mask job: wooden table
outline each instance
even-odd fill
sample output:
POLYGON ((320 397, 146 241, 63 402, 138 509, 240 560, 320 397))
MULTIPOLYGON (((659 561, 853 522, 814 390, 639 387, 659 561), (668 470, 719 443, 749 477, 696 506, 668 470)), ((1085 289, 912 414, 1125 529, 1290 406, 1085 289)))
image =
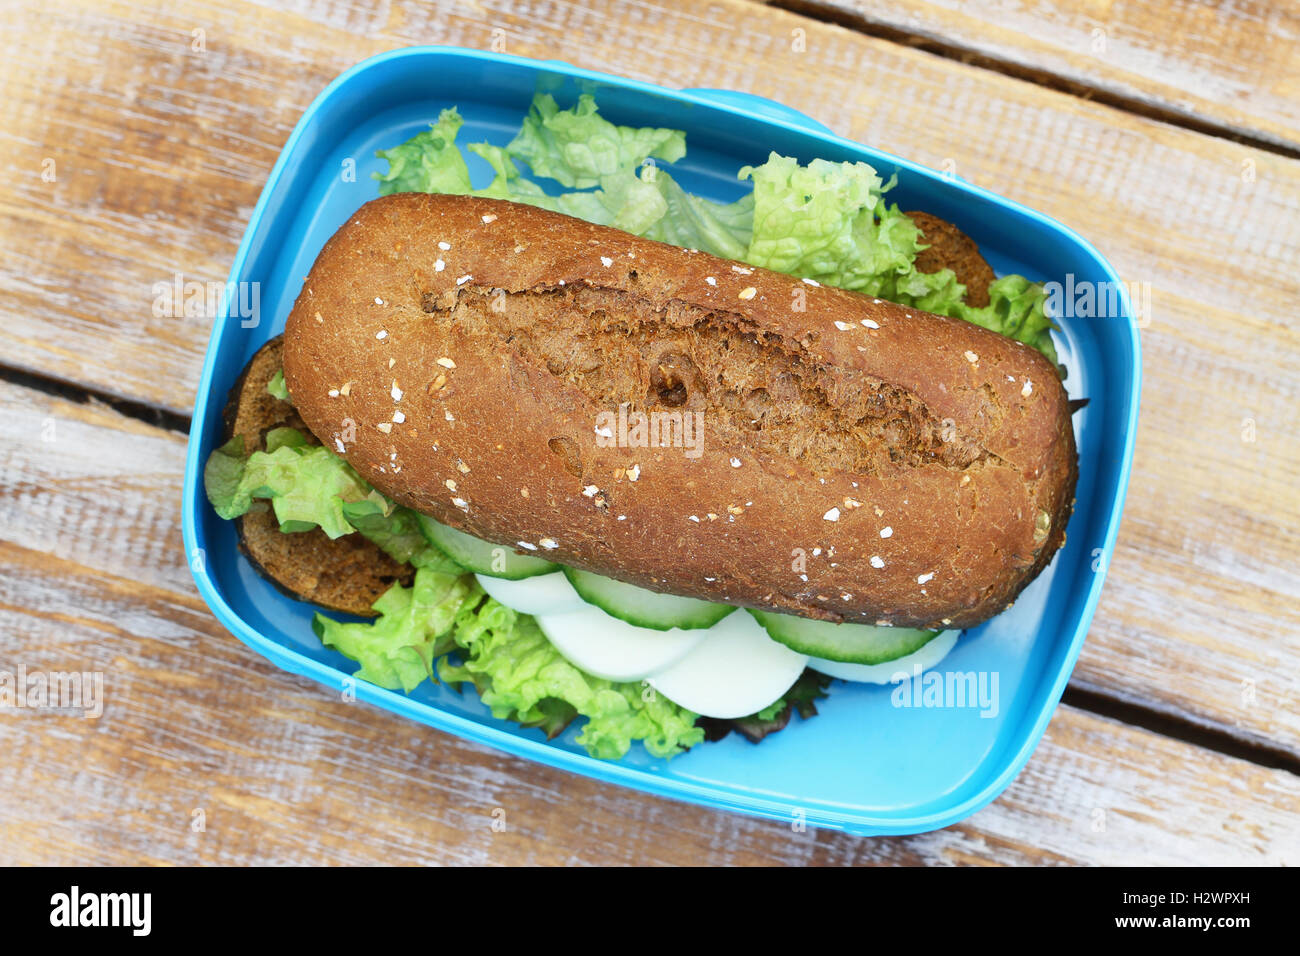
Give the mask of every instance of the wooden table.
POLYGON ((1177 0, 1164 6, 939 0, 791 3, 789 10, 740 0, 545 3, 300 0, 280 8, 253 0, 134 2, 19 0, 2 31, 0 236, 0 670, 102 670, 107 703, 99 720, 28 710, 0 711, 0 863, 1300 863, 1300 452, 1294 422, 1300 379, 1300 104, 1300 1, 1234 5, 1177 0), (1143 337, 1145 387, 1136 461, 1123 529, 1100 606, 1066 698, 1027 769, 1000 799, 958 826, 922 836, 866 840, 734 816, 638 795, 516 760, 354 703, 276 669, 222 630, 196 594, 182 551, 179 504, 188 417, 209 332, 207 319, 154 318, 152 286, 174 275, 223 282, 259 191, 294 122, 328 81, 364 56, 420 42, 490 47, 675 85, 742 89, 788 102, 847 136, 958 174, 1045 212, 1091 238, 1127 280, 1150 284, 1152 312, 1143 337))

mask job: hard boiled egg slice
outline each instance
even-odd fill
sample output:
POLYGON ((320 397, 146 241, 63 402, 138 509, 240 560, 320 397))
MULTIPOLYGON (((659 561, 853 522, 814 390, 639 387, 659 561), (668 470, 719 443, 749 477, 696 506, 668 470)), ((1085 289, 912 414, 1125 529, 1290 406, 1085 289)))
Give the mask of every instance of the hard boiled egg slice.
POLYGON ((512 580, 484 575, 475 575, 478 582, 489 595, 505 606, 522 613, 536 615, 556 614, 579 610, 589 606, 578 595, 562 572, 555 572, 516 580, 512 580))
POLYGON ((639 627, 620 620, 593 606, 579 600, 580 609, 565 612, 536 614, 536 620, 546 637, 567 660, 588 673, 614 681, 634 681, 671 666, 689 653, 717 628, 685 630, 675 628, 665 631, 639 627))
POLYGON ((895 683, 894 676, 901 673, 908 679, 938 664, 954 647, 961 632, 957 630, 947 630, 937 635, 916 651, 892 661, 871 665, 837 662, 814 657, 808 659, 808 667, 827 675, 849 681, 882 684, 895 683))
POLYGON ((773 640, 750 614, 735 612, 703 632, 705 639, 679 661, 649 676, 647 682, 672 701, 703 716, 719 718, 739 718, 758 712, 781 697, 802 673, 808 658, 773 640))

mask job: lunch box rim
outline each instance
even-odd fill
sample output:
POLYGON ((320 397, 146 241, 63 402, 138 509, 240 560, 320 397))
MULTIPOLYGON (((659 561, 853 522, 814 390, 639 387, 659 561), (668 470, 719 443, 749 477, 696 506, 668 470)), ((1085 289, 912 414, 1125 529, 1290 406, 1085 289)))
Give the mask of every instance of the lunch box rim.
MULTIPOLYGON (((399 58, 444 57, 483 60, 565 75, 578 81, 612 84, 633 92, 672 99, 752 118, 845 150, 866 151, 921 176, 942 181, 1049 228, 1089 257, 1119 290, 1132 375, 1121 461, 1101 550, 1102 568, 1094 574, 1068 649, 1054 681, 1016 753, 980 791, 941 810, 906 817, 807 807, 807 824, 862 835, 897 835, 930 831, 956 823, 990 803, 1016 778, 1041 740, 1073 670, 1095 613, 1117 537, 1131 472, 1140 402, 1141 356, 1138 328, 1126 288, 1108 261, 1084 238, 1050 217, 970 183, 838 135, 790 106, 740 91, 702 89, 680 90, 578 67, 561 60, 544 60, 449 46, 417 46, 388 51, 360 61, 336 77, 310 104, 286 141, 253 210, 230 270, 230 283, 238 282, 271 200, 313 119, 346 87, 363 74, 399 58)), ((211 405, 220 341, 229 316, 224 302, 213 324, 196 398, 188 445, 183 495, 183 538, 189 565, 201 596, 221 624, 244 643, 281 667, 335 689, 347 686, 363 701, 444 731, 555 767, 661 796, 769 818, 788 818, 793 803, 726 793, 709 784, 666 778, 617 761, 599 760, 473 720, 362 681, 282 645, 249 625, 219 592, 204 559, 206 538, 195 517, 206 504, 202 491, 204 409, 211 405)))

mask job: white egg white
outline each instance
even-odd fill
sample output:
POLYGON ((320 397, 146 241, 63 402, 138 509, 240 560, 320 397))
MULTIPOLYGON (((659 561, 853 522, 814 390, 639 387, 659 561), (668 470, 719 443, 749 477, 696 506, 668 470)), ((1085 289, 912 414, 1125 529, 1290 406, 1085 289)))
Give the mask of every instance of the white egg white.
POLYGON ((563 573, 556 572, 515 580, 487 576, 482 574, 476 575, 478 582, 489 595, 507 607, 522 613, 535 615, 556 614, 580 610, 589 606, 576 592, 563 573))
POLYGON ((629 624, 579 600, 581 609, 535 616, 543 632, 560 653, 574 665, 593 675, 616 681, 636 681, 669 667, 687 655, 715 629, 672 630, 660 631, 629 624))
POLYGON ((675 664, 648 676, 647 682, 670 700, 703 716, 719 718, 737 718, 756 713, 779 699, 802 673, 808 658, 773 640, 750 614, 738 610, 703 632, 707 638, 675 664))

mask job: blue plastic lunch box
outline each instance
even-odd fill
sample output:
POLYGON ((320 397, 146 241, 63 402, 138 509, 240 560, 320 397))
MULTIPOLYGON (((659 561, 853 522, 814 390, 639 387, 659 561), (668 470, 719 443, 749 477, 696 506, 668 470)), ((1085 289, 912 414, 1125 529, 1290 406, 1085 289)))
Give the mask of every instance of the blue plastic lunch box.
MULTIPOLYGON (((506 752, 646 792, 792 823, 871 836, 934 830, 961 820, 997 797, 1027 762, 1060 699, 1089 627, 1116 538, 1133 454, 1140 384, 1139 338, 1129 299, 1110 265, 1082 238, 1049 218, 962 181, 842 138, 789 107, 736 91, 669 89, 571 66, 458 48, 416 47, 373 56, 339 76, 311 105, 289 138, 259 199, 231 269, 230 282, 260 284, 259 315, 217 315, 194 409, 184 488, 184 541, 199 591, 224 627, 279 666, 337 689, 352 687, 365 702, 506 752), (889 201, 948 219, 970 234, 998 274, 1016 272, 1041 281, 1116 283, 1122 315, 1063 320, 1056 339, 1071 396, 1090 400, 1075 416, 1081 471, 1066 545, 1008 612, 966 633, 936 671, 952 688, 970 688, 967 698, 929 693, 922 678, 884 687, 835 682, 814 719, 799 721, 755 746, 736 734, 668 760, 653 758, 638 745, 621 761, 595 760, 574 742, 575 726, 555 740, 492 717, 475 693, 427 683, 408 695, 347 679, 356 665, 320 644, 309 625, 315 608, 285 596, 257 574, 238 551, 233 523, 218 519, 202 492, 202 466, 222 435, 221 412, 229 390, 253 352, 279 331, 321 246, 358 207, 379 194, 370 174, 387 166, 373 154, 409 138, 454 104, 466 120, 458 141, 508 143, 537 91, 551 92, 565 108, 582 92, 594 93, 602 115, 619 124, 685 129, 688 150, 671 171, 685 189, 726 202, 749 188, 735 179, 741 165, 762 163, 771 151, 809 160, 866 161, 885 177, 899 177, 889 201)), ((485 162, 467 154, 476 187, 491 179, 485 162)))

